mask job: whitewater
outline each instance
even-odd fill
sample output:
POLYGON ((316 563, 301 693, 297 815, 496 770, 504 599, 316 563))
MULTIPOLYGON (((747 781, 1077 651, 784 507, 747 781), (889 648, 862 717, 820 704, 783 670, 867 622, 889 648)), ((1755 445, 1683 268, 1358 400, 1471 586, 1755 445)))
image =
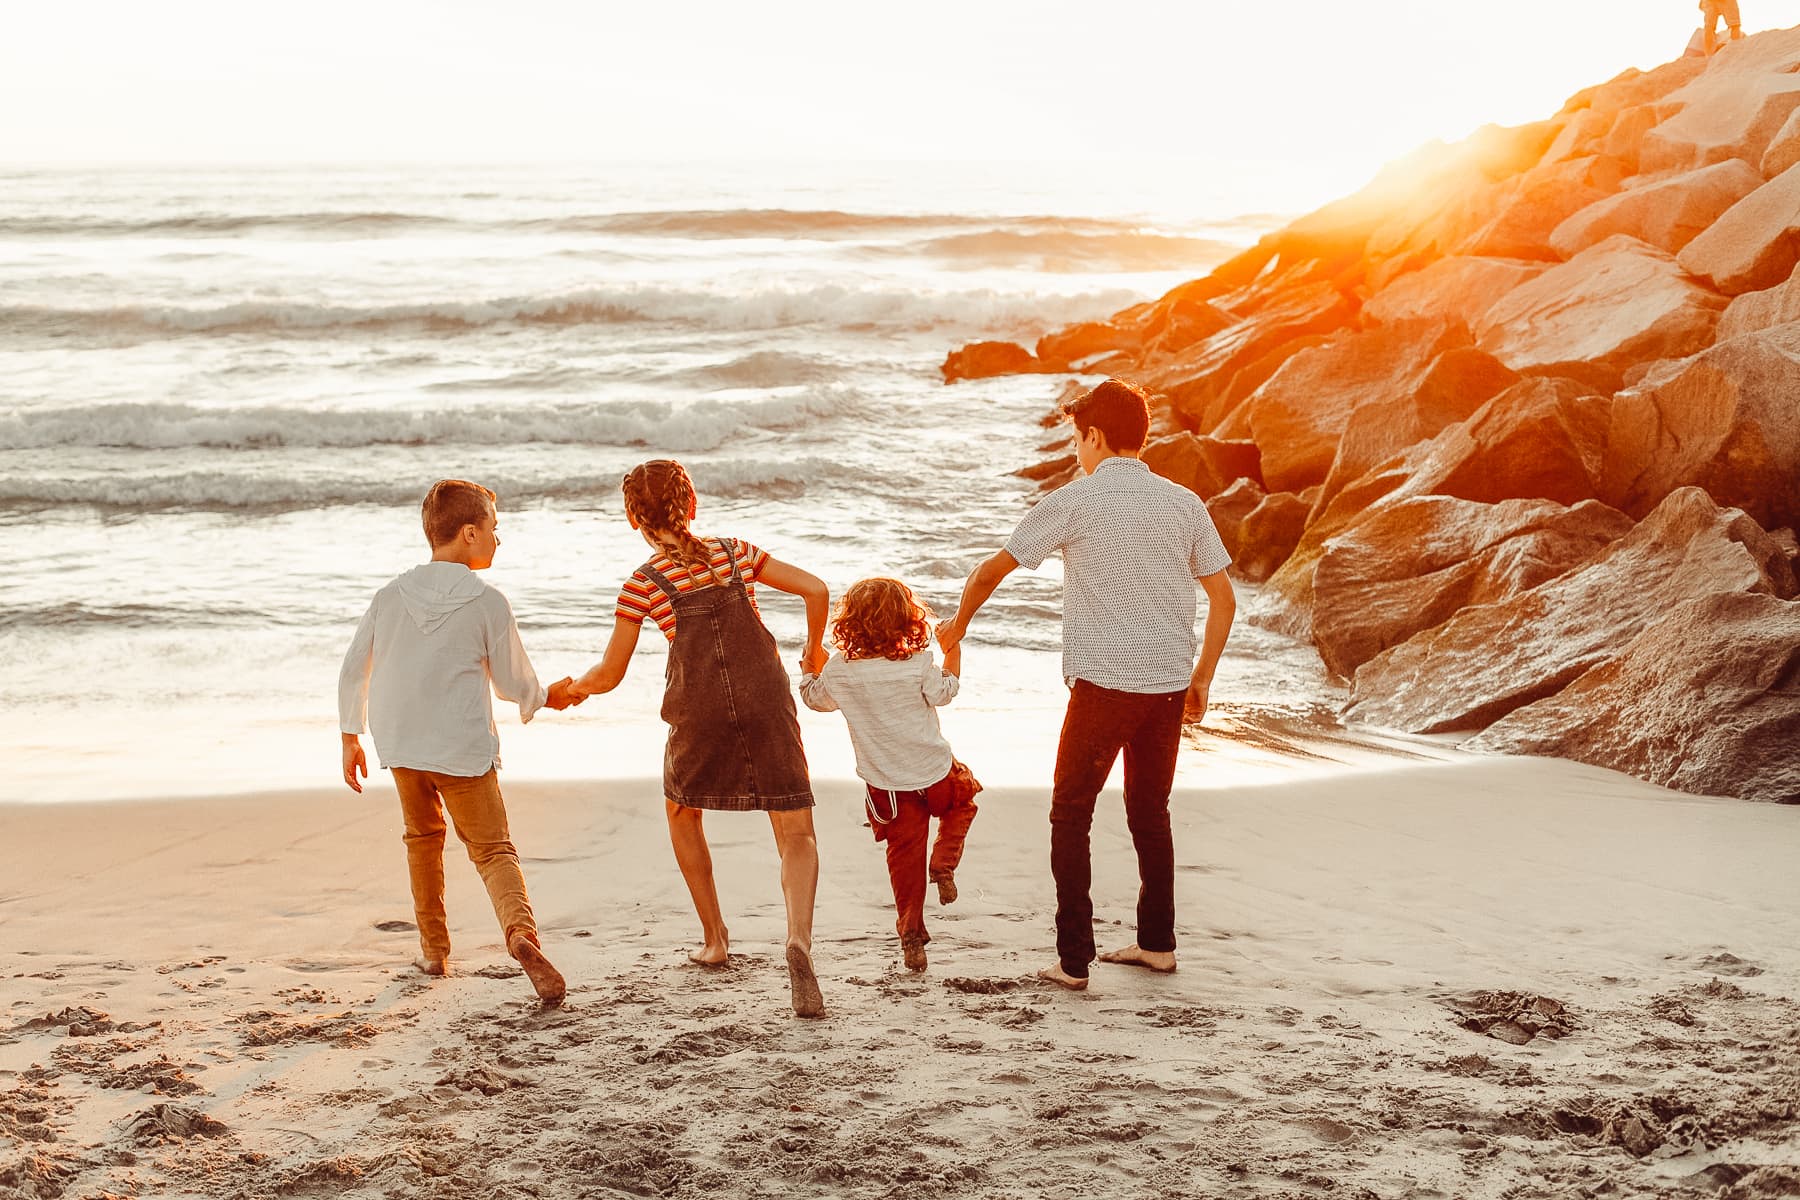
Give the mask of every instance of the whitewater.
MULTIPOLYGON (((1201 272, 1276 222, 1220 197, 1084 188, 1077 181, 848 168, 793 175, 747 169, 244 170, 16 171, 0 176, 0 525, 12 563, 0 593, 0 708, 10 758, 0 800, 48 801, 290 787, 336 776, 334 686, 339 654, 374 589, 425 556, 416 504, 434 478, 473 477, 500 493, 502 550, 488 579, 508 594, 545 681, 589 666, 606 640, 618 586, 646 551, 620 515, 619 476, 645 457, 681 457, 700 485, 700 531, 747 538, 843 587, 868 573, 903 577, 944 612, 972 564, 1001 543, 1037 490, 1013 473, 1057 435, 1039 424, 1062 380, 1040 376, 943 386, 937 368, 949 348, 976 337, 1031 339, 1054 325, 1107 314, 1201 272)), ((995 784, 1045 778, 1062 698, 1057 666, 1059 577, 1054 568, 1010 582, 972 634, 962 696, 945 727, 995 784)), ((523 729, 502 709, 507 772, 523 777, 647 777, 657 773, 662 644, 648 637, 621 692, 523 729)), ((1305 712, 1335 699, 1310 651, 1240 624, 1214 698, 1305 712)), ((806 713, 807 748, 816 772, 847 778, 852 760, 840 726, 806 713)), ((763 610, 789 658, 797 655, 802 612, 778 595, 763 610)))

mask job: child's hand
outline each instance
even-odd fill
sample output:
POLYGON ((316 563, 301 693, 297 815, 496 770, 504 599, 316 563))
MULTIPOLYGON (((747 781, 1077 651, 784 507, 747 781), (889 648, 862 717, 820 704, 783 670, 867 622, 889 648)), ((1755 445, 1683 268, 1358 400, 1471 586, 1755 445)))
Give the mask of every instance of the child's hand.
POLYGON ((578 705, 586 698, 586 694, 575 690, 572 677, 565 677, 550 685, 545 705, 553 710, 560 711, 572 706, 578 705))
POLYGON ((358 737, 345 733, 342 737, 342 760, 344 781, 354 792, 361 793, 363 788, 357 777, 367 778, 368 774, 366 757, 358 737))
POLYGON ((803 673, 817 675, 822 671, 829 657, 821 644, 815 644, 804 651, 799 661, 803 673))

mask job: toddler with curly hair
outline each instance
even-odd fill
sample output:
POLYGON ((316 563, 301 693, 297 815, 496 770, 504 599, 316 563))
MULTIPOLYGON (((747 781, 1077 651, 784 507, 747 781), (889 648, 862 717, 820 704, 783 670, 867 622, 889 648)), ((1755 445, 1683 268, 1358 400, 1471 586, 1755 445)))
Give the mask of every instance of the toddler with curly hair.
POLYGON ((972 799, 981 788, 967 768, 957 761, 941 731, 935 707, 949 703, 959 691, 960 646, 948 652, 940 669, 931 648, 931 613, 905 584, 892 578, 869 578, 851 585, 833 619, 832 640, 837 649, 819 672, 804 675, 799 689, 807 706, 818 711, 842 711, 847 721, 875 839, 884 842, 905 966, 914 972, 926 969, 924 905, 927 880, 937 885, 939 903, 951 904, 958 896, 954 873, 962 858, 967 832, 978 809, 972 799), (931 818, 938 818, 937 836, 926 856, 931 818))

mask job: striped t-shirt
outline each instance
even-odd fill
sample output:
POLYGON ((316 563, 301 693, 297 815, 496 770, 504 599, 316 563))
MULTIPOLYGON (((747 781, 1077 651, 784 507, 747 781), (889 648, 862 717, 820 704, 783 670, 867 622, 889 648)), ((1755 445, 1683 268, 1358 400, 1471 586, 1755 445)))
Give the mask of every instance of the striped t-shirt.
MULTIPOLYGON (((654 621, 670 641, 674 638, 676 619, 672 604, 664 591, 645 573, 648 567, 665 576, 678 592, 688 592, 714 583, 704 571, 696 581, 687 567, 660 553, 632 574, 621 589, 616 608, 616 619, 641 625, 647 618, 654 621)), ((756 608, 754 587, 769 559, 767 552, 747 542, 735 541, 735 555, 752 607, 756 608)), ((730 581, 729 559, 721 539, 705 539, 712 552, 711 563, 721 580, 730 581)))

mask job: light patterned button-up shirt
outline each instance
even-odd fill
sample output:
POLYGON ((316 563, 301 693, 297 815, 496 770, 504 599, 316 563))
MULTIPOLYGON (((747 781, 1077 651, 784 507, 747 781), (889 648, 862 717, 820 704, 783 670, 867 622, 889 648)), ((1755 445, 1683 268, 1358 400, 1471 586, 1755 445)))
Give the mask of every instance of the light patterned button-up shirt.
POLYGON ((1140 460, 1110 456, 1091 475, 1072 481, 1045 497, 1020 523, 1005 548, 1024 568, 1035 569, 1051 554, 1060 552, 1064 558, 1063 674, 1071 684, 1077 679, 1119 691, 1151 695, 1185 690, 1190 681, 1198 649, 1196 580, 1225 569, 1231 560, 1203 503, 1192 491, 1153 474, 1140 460))

